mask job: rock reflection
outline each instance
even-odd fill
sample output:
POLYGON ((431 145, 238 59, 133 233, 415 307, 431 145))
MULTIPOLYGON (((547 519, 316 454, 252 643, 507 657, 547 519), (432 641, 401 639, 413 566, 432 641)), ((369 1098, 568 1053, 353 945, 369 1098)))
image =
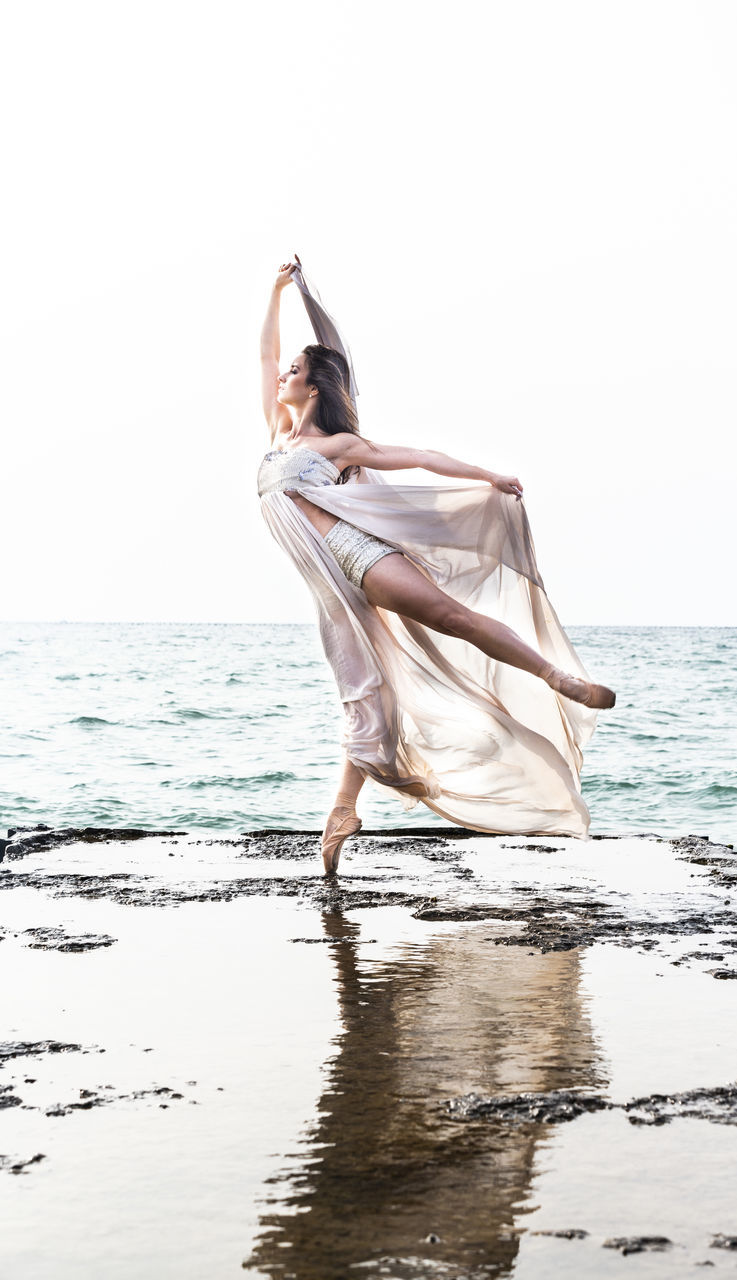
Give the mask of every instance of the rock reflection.
POLYGON ((323 915, 325 933, 331 940, 344 1030, 319 1105, 319 1118, 305 1137, 306 1148, 272 1181, 271 1211, 260 1216, 261 1230, 245 1268, 265 1276, 317 1280, 382 1274, 400 1277, 505 1275, 512 1268, 519 1243, 514 1221, 529 1199, 536 1146, 546 1140, 546 1127, 536 1124, 513 1126, 496 1121, 465 1124, 450 1121, 442 1105, 445 1099, 472 1091, 495 1094, 604 1086, 589 1022, 579 994, 579 952, 531 953, 524 947, 495 946, 489 925, 462 927, 436 935, 421 946, 404 946, 389 961, 365 962, 357 955, 360 927, 337 912, 323 915))

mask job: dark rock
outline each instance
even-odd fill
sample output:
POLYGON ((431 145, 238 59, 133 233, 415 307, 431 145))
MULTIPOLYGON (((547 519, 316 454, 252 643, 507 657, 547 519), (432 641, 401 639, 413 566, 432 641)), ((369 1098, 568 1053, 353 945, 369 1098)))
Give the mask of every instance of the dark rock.
POLYGON ((722 1125, 737 1125, 737 1084, 706 1089, 698 1089, 667 1095, 655 1094, 627 1103, 624 1108, 631 1123, 640 1124, 663 1124, 677 1118, 685 1117, 703 1119, 722 1125))
POLYGON ((560 847, 556 847, 539 844, 526 843, 519 845, 501 844, 500 847, 507 849, 521 849, 528 851, 546 853, 556 853, 560 851, 560 847))
POLYGON ((9 859, 16 859, 41 850, 50 849, 78 842, 91 843, 119 842, 154 837, 166 837, 187 834, 180 831, 172 831, 146 830, 134 828, 100 828, 92 827, 55 829, 42 824, 32 828, 10 828, 8 832, 9 840, 5 847, 5 856, 9 859))
POLYGON ((67 1052, 76 1052, 81 1050, 82 1046, 78 1044, 59 1042, 52 1040, 46 1040, 37 1042, 0 1042, 0 1067, 7 1061, 16 1057, 31 1056, 36 1056, 46 1053, 53 1054, 67 1052))
POLYGON ((8 828, 8 838, 13 839, 19 834, 23 834, 41 832, 48 832, 54 830, 50 825, 39 823, 32 826, 19 826, 8 828))
POLYGON ((114 944, 116 939, 106 935, 89 935, 74 936, 66 934, 62 928, 38 927, 24 930, 24 935, 30 935, 34 940, 27 944, 31 949, 57 950, 63 952, 79 952, 108 947, 114 944))
POLYGON ((17 887, 37 888, 56 897, 74 897, 111 900, 122 905, 167 907, 192 902, 224 902, 246 897, 297 897, 322 909, 352 910, 392 905, 415 908, 427 899, 423 895, 383 889, 376 886, 374 877, 367 877, 369 888, 352 888, 360 877, 344 876, 331 882, 313 876, 245 877, 208 884, 166 884, 147 876, 121 873, 102 875, 71 873, 57 873, 36 870, 29 872, 18 871, 0 879, 0 889, 8 890, 17 887))
POLYGON ((88 1111, 96 1107, 108 1105, 116 1101, 153 1099, 160 1100, 163 1096, 167 1099, 166 1103, 159 1101, 159 1105, 167 1107, 170 1100, 183 1100, 183 1095, 166 1086, 158 1086, 148 1089, 137 1090, 129 1094, 111 1094, 104 1095, 88 1090, 80 1090, 80 1101, 58 1104, 45 1110, 46 1117, 64 1117, 75 1111, 88 1111))
POLYGON ((529 1233, 535 1236, 542 1236, 569 1239, 583 1239, 588 1237, 589 1233, 581 1229, 562 1229, 558 1230, 540 1230, 529 1233))
POLYGON ((560 1123, 575 1119, 582 1114, 608 1110, 623 1110, 632 1124, 641 1125, 663 1125, 679 1118, 696 1118, 724 1125, 737 1125, 737 1084, 667 1095, 655 1094, 623 1104, 614 1103, 598 1095, 587 1095, 569 1091, 556 1091, 548 1093, 523 1093, 516 1095, 488 1097, 472 1093, 448 1100, 444 1105, 453 1120, 468 1121, 498 1119, 511 1124, 533 1122, 548 1124, 560 1123))
POLYGON ((603 1247, 617 1249, 624 1255, 632 1254, 647 1251, 654 1251, 661 1252, 672 1248, 672 1241, 665 1237, 657 1236, 641 1236, 639 1237, 616 1237, 604 1241, 603 1247))
POLYGON ((714 1235, 710 1243, 710 1247, 731 1250, 737 1250, 737 1236, 729 1235, 719 1234, 714 1235))
POLYGON ((585 1113, 611 1109, 613 1104, 598 1096, 584 1095, 568 1091, 555 1091, 541 1094, 531 1093, 494 1097, 485 1097, 473 1093, 449 1100, 445 1105, 452 1119, 464 1121, 495 1118, 514 1123, 535 1122, 549 1124, 570 1121, 585 1113))
POLYGON ((12 1174, 17 1175, 23 1174, 31 1166, 36 1165, 48 1157, 42 1153, 38 1153, 26 1160, 19 1160, 11 1157, 0 1155, 0 1169, 4 1170, 12 1174))
POLYGON ((0 1110, 14 1107, 22 1105, 22 1099, 18 1097, 11 1092, 13 1085, 0 1085, 0 1110))
POLYGON ((437 899, 430 902, 423 902, 417 910, 413 912, 414 918, 425 921, 465 922, 480 921, 500 917, 499 907, 489 906, 445 906, 437 904, 437 899))
POLYGON ((722 968, 713 969, 705 971, 716 979, 725 980, 730 980, 737 979, 737 970, 722 968))

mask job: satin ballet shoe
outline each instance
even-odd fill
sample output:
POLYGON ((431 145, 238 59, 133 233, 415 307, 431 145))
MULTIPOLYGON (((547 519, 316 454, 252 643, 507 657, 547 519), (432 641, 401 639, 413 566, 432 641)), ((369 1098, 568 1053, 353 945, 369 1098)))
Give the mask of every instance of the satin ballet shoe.
POLYGON ((548 663, 538 674, 556 692, 571 700, 593 709, 610 709, 616 704, 616 694, 605 686, 588 682, 583 679, 565 673, 548 663))
POLYGON ((357 833, 362 828, 362 823, 353 810, 348 812, 331 827, 330 823, 331 817, 341 810, 333 810, 328 817, 322 838, 321 849, 324 868, 326 875, 334 874, 337 870, 343 844, 348 837, 357 833))

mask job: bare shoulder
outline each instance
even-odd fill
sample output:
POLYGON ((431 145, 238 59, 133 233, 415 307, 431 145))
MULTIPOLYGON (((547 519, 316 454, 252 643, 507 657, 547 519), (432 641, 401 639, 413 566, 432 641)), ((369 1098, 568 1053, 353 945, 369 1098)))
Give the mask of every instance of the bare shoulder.
POLYGON ((333 434, 321 434, 303 438, 303 447, 308 447, 319 453, 327 459, 334 463, 339 463, 343 459, 347 459, 353 442, 356 438, 354 434, 349 432, 341 432, 333 434))
POLYGON ((358 438, 353 432, 339 432, 334 434, 323 437, 320 442, 320 450, 328 459, 333 460, 349 456, 358 438))

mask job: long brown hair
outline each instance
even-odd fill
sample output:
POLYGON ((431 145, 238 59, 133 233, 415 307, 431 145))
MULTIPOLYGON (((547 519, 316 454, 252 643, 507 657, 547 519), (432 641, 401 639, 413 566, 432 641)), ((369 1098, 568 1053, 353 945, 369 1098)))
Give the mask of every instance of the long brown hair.
MULTIPOLYGON (((318 389, 317 411, 313 420, 316 427, 322 432, 329 435, 345 432, 359 435, 358 415, 349 393, 349 370, 347 361, 340 351, 318 344, 312 344, 305 347, 302 353, 307 359, 306 383, 318 389)), ((341 472, 338 483, 345 483, 353 473, 359 474, 360 467, 347 467, 341 472)))

